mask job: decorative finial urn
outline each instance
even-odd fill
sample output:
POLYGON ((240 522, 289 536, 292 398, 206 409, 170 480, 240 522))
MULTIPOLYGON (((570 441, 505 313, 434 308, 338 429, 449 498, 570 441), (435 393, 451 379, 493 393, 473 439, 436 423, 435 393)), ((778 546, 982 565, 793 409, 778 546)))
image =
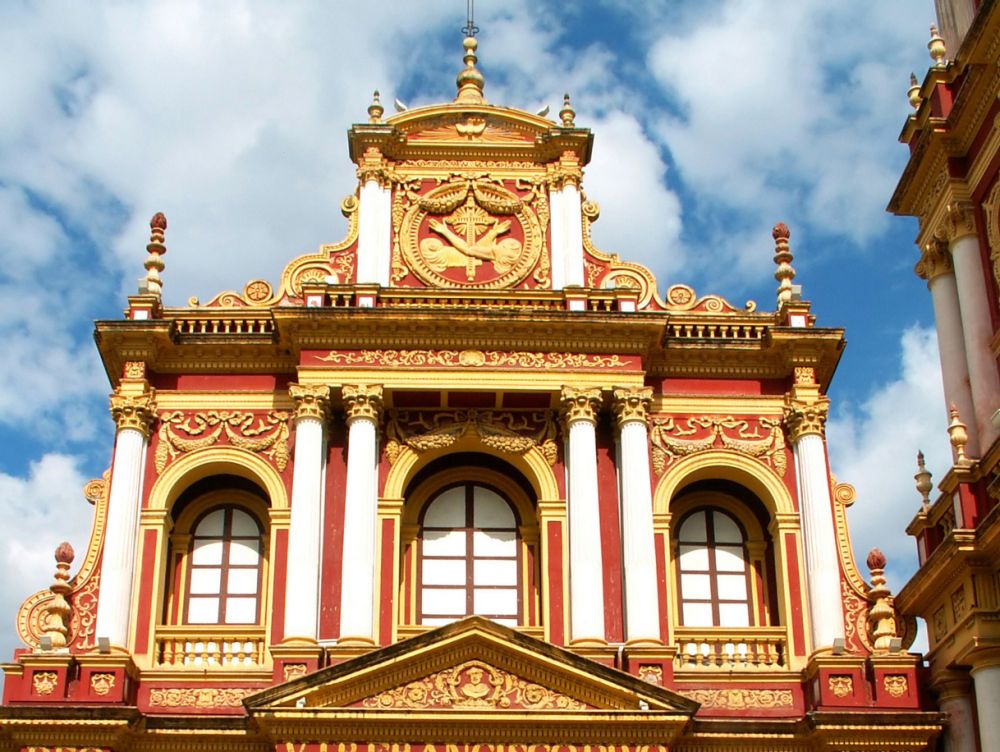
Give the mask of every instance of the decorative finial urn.
POLYGON ((918 451, 917 456, 918 471, 914 476, 916 488, 922 499, 922 512, 925 513, 929 510, 930 504, 929 494, 933 490, 932 475, 926 468, 924 455, 922 451, 918 451))
POLYGON ((49 638, 52 650, 63 650, 67 647, 72 611, 66 597, 71 592, 69 570, 75 556, 75 552, 69 542, 63 542, 55 550, 56 569, 52 584, 48 587, 53 596, 50 602, 46 605, 42 625, 43 636, 49 638))
POLYGON ((158 212, 150 219, 150 240, 147 246, 148 256, 144 264, 147 273, 142 283, 146 290, 139 290, 160 297, 162 290, 162 281, 159 274, 166 268, 161 257, 167 250, 164 243, 167 224, 166 216, 162 212, 158 212))
POLYGON ((953 403, 949 409, 950 420, 948 428, 949 440, 953 448, 955 463, 957 465, 965 465, 969 464, 969 460, 966 454, 966 446, 968 438, 967 426, 961 421, 957 407, 953 403))
POLYGON ((380 123, 384 112, 384 108, 380 101, 380 92, 374 89, 372 102, 367 109, 369 117, 369 123, 380 123))
POLYGON ((938 68, 946 67, 947 64, 946 57, 947 52, 945 42, 936 25, 931 25, 930 30, 931 36, 927 44, 928 49, 930 56, 934 61, 934 66, 938 68))
POLYGON ((922 100, 921 93, 921 87, 915 74, 911 72, 910 79, 910 86, 907 92, 908 101, 914 110, 918 110, 922 100))
POLYGON ((777 223, 772 229, 772 236, 775 242, 775 254, 773 259, 777 266, 774 276, 779 283, 777 290, 777 304, 779 308, 792 301, 792 281, 795 276, 795 271, 791 264, 793 256, 789 248, 790 231, 787 225, 783 223, 777 223))
POLYGON ((485 80, 483 75, 476 66, 478 59, 476 52, 478 45, 476 38, 468 35, 463 42, 465 53, 463 59, 466 66, 458 75, 456 80, 458 91, 455 102, 461 104, 486 104, 483 94, 485 80))

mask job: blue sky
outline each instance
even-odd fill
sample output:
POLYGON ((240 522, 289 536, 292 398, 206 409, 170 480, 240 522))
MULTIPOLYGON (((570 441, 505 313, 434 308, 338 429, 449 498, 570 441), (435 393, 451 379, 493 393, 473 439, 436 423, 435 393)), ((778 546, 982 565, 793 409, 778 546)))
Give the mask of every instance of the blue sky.
MULTIPOLYGON (((0 332, 7 347, 0 382, 0 499, 6 510, 0 607, 9 625, 23 596, 50 583, 53 547, 66 538, 83 554, 91 513, 79 490, 109 463, 113 428, 106 408, 107 382, 91 340, 92 320, 118 317, 142 270, 150 215, 163 210, 168 218, 165 299, 176 306, 262 276, 276 282, 285 261, 344 235, 338 202, 355 188, 344 135, 350 123, 364 120, 372 89, 413 106, 453 98, 466 5, 457 0, 410 3, 140 1, 85 3, 9 2, 0 4, 0 237, 0 332)), ((914 546, 902 531, 919 504, 912 480, 916 448, 923 448, 938 479, 949 460, 930 297, 914 272, 916 223, 883 212, 907 155, 896 136, 910 110, 905 97, 911 70, 922 77, 930 62, 925 47, 933 12, 932 0, 861 2, 718 0, 714 2, 544 2, 479 0, 480 61, 490 102, 535 110, 548 103, 556 113, 565 90, 572 94, 578 125, 593 128, 597 142, 583 190, 603 207, 594 235, 599 247, 651 266, 662 288, 680 282, 770 311, 774 303, 772 224, 782 220, 791 226, 797 279, 821 326, 846 327, 849 344, 831 393, 834 405, 829 431, 833 472, 860 492, 850 517, 859 561, 873 544, 888 554, 890 583, 897 590, 915 566, 914 546)), ((0 653, 8 656, 16 641, 12 627, 0 629, 0 653)))

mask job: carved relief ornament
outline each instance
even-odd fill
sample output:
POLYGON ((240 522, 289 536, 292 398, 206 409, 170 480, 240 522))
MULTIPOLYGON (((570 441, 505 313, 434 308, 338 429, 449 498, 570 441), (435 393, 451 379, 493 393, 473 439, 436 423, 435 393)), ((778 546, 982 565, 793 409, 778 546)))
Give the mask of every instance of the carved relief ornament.
POLYGON ((714 448, 727 449, 757 459, 774 470, 782 478, 787 470, 786 447, 780 421, 761 417, 752 426, 751 421, 731 416, 715 416, 709 415, 677 419, 672 416, 654 419, 650 434, 654 471, 660 476, 676 459, 714 448))
POLYGON ((976 234, 976 228, 973 204, 967 201, 957 201, 948 205, 945 225, 948 235, 949 241, 953 242, 963 237, 976 234))
POLYGON ((243 699, 260 690, 251 688, 222 688, 188 687, 177 687, 173 688, 154 688, 150 690, 149 703, 150 707, 186 707, 201 708, 224 707, 242 707, 243 699))
POLYGON ((562 415, 563 421, 567 426, 579 421, 586 421, 596 425, 601 403, 601 390, 597 388, 579 388, 571 386, 564 386, 561 393, 562 415))
POLYGON ((651 387, 624 388, 620 387, 613 390, 613 397, 612 408, 618 427, 630 422, 637 422, 646 423, 652 402, 653 391, 651 387))
POLYGON ((828 677, 828 688, 837 698, 843 698, 853 694, 853 678, 848 675, 836 675, 828 677))
POLYGON ((793 696, 791 690, 779 689, 753 689, 736 688, 732 689, 713 689, 679 690, 680 694, 698 702, 705 708, 722 708, 743 710, 747 709, 770 708, 789 708, 793 706, 793 696))
POLYGON ((92 692, 100 696, 105 696, 109 694, 116 684, 114 673, 96 672, 91 675, 91 679, 90 683, 92 692))
POLYGON ((553 370, 562 369, 626 369, 634 365, 617 355, 595 355, 583 353, 569 353, 518 351, 446 350, 390 350, 363 350, 359 352, 332 351, 325 355, 314 356, 318 361, 346 366, 363 366, 374 365, 397 368, 438 367, 487 368, 515 368, 553 370))
POLYGON ((295 409, 294 416, 296 421, 305 418, 309 418, 325 422, 329 413, 329 404, 330 390, 329 386, 321 385, 313 386, 296 384, 289 384, 289 394, 295 402, 295 409))
POLYGON ((381 416, 383 403, 383 387, 379 385, 344 385, 342 391, 348 425, 357 419, 366 419, 378 424, 381 416))
POLYGON ((138 431, 148 438, 151 424, 155 416, 155 400, 152 392, 139 395, 128 395, 117 392, 110 396, 110 411, 119 431, 129 429, 138 431))
POLYGON ((168 463, 179 455, 209 447, 218 442, 224 433, 232 446, 256 453, 260 453, 272 460, 279 472, 284 470, 288 462, 289 413, 284 411, 269 411, 265 416, 246 411, 216 411, 212 410, 188 414, 182 411, 165 412, 160 414, 160 427, 154 460, 157 472, 163 472, 168 463))
POLYGON ((790 441, 795 443, 804 436, 812 434, 822 436, 825 432, 825 425, 829 410, 829 398, 821 397, 811 400, 799 400, 787 395, 784 408, 784 418, 790 441))
POLYGON ((953 266, 946 239, 934 236, 925 246, 919 260, 914 269, 915 273, 921 278, 929 282, 943 274, 953 273, 953 266))
POLYGON ((51 695, 56 688, 58 681, 58 677, 56 672, 48 671, 41 671, 33 673, 32 680, 32 686, 35 694, 42 696, 51 695))

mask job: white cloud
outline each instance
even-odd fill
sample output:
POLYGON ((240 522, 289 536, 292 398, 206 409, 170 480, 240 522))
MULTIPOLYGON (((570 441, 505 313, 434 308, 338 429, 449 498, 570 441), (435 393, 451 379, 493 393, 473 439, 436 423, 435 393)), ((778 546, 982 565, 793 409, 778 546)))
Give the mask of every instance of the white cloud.
POLYGON ((914 327, 904 332, 900 341, 900 373, 882 382, 861 403, 842 403, 827 424, 831 467, 838 479, 855 485, 858 498, 848 513, 857 562, 866 576, 864 561, 870 548, 878 547, 887 555, 890 586, 897 592, 916 569, 916 545, 903 529, 920 508, 920 497, 914 486, 917 449, 924 450, 929 468, 939 481, 951 460, 936 338, 934 330, 914 327))
MULTIPOLYGON (((6 524, 0 530, 0 548, 3 552, 3 586, 0 590, 0 613, 10 624, 25 597, 50 585, 55 567, 53 552, 61 541, 68 540, 76 551, 76 561, 71 571, 75 573, 83 559, 88 541, 93 508, 83 499, 81 489, 86 480, 79 470, 80 458, 54 453, 45 455, 31 464, 26 477, 0 473, 0 497, 3 501, 6 524)), ((0 654, 6 660, 21 643, 12 630, 4 629, 0 631, 0 654)))

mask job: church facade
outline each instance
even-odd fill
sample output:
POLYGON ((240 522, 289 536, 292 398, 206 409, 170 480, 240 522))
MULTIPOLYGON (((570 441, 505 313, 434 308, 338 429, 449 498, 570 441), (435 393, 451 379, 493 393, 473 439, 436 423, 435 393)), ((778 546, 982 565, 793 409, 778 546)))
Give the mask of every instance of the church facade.
POLYGON ((98 321, 95 338, 113 389, 110 405, 117 430, 110 469, 83 490, 94 507, 94 529, 86 552, 59 546, 53 583, 24 602, 16 621, 25 647, 7 664, 0 738, 10 750, 273 750, 303 752, 652 752, 670 750, 921 750, 933 744, 943 720, 930 704, 917 655, 908 652, 916 622, 896 611, 877 549, 868 556, 866 579, 854 563, 845 519, 854 489, 830 476, 826 447, 827 389, 844 347, 843 330, 821 326, 795 284, 788 227, 773 228, 776 305, 765 311, 675 284, 661 291, 649 270, 594 247, 590 232, 600 210, 581 188, 593 141, 566 98, 556 120, 486 102, 474 38, 468 38, 454 101, 386 116, 377 96, 347 139, 359 186, 340 206, 349 223, 346 239, 290 261, 277 285, 263 280, 178 309, 161 301, 167 222, 153 216, 144 282, 121 320, 98 321))

